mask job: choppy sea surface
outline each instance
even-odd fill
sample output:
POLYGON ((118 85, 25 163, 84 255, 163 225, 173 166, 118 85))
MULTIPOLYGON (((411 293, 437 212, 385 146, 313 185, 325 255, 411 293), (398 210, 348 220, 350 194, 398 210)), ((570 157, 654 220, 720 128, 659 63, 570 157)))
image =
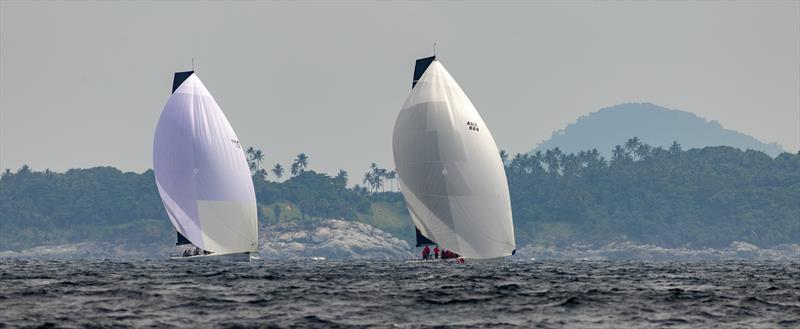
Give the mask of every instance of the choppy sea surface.
POLYGON ((709 327, 732 328, 800 328, 800 262, 689 262, 659 263, 637 262, 511 262, 487 264, 297 261, 234 263, 200 263, 157 261, 54 261, 13 259, 0 261, 0 327, 326 327, 393 327, 408 328, 453 327, 598 328, 709 327))

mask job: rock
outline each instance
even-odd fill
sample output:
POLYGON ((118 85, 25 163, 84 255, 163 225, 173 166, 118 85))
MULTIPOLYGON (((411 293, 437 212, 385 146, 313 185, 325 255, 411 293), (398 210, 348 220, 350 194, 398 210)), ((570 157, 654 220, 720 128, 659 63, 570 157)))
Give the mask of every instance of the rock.
POLYGON ((759 249, 757 246, 745 242, 735 241, 731 243, 730 248, 735 250, 738 252, 753 252, 759 249))
POLYGON ((363 223, 334 219, 330 219, 317 223, 300 223, 294 222, 277 224, 265 227, 260 235, 261 254, 264 259, 284 259, 322 257, 331 260, 366 259, 385 260, 399 260, 411 258, 411 249, 408 243, 369 225, 363 223))

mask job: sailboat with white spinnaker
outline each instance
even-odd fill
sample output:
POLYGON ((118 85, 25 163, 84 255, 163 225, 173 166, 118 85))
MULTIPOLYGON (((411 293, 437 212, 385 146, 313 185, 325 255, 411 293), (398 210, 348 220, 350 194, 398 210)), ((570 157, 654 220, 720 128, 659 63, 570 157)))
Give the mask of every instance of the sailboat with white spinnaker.
POLYGON ((417 60, 411 92, 403 105, 396 122, 393 135, 393 152, 401 189, 417 233, 417 246, 436 245, 453 252, 467 259, 478 260, 500 259, 515 254, 515 241, 508 187, 503 164, 493 137, 477 110, 457 83, 435 56, 417 60))
POLYGON ((178 244, 184 251, 174 259, 206 259, 249 260, 251 253, 257 252, 258 240, 256 201, 249 167, 239 140, 221 109, 205 86, 193 71, 175 73, 171 95, 160 116, 155 133, 153 152, 153 163, 157 188, 169 218, 177 232, 178 244))

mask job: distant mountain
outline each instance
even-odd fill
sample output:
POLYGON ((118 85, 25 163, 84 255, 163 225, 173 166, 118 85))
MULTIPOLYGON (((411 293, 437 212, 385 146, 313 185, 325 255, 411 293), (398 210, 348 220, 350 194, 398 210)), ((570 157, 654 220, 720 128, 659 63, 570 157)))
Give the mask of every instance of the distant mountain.
POLYGON ((775 143, 764 143, 751 136, 732 130, 723 128, 717 121, 709 121, 692 113, 670 109, 648 103, 629 103, 609 107, 579 118, 576 122, 568 125, 565 129, 553 132, 550 139, 536 146, 534 151, 543 151, 557 147, 566 153, 571 153, 595 148, 608 159, 614 146, 632 137, 637 137, 650 143, 652 147, 661 146, 667 148, 676 140, 684 149, 699 148, 710 146, 729 146, 745 150, 749 149, 761 151, 773 157, 785 152, 782 147, 775 143))

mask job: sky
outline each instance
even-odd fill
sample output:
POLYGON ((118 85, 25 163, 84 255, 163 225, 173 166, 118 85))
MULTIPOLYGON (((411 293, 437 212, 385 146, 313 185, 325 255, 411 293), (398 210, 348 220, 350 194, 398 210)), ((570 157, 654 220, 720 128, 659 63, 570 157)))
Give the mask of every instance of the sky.
POLYGON ((170 94, 173 72, 191 69, 194 57, 196 72, 225 112, 243 145, 263 149, 267 168, 278 162, 288 167, 296 153, 308 153, 311 169, 334 174, 342 168, 359 178, 372 162, 394 169, 391 148, 392 131, 398 112, 410 90, 414 60, 431 55, 436 41, 438 57, 474 103, 501 148, 513 153, 528 151, 582 115, 623 102, 648 102, 690 112, 766 142, 776 142, 791 153, 800 149, 800 1, 762 2, 488 2, 257 2, 20 2, 0 1, 0 169, 30 165, 34 170, 80 168, 109 165, 137 173, 152 167, 152 145, 156 122, 170 94))

